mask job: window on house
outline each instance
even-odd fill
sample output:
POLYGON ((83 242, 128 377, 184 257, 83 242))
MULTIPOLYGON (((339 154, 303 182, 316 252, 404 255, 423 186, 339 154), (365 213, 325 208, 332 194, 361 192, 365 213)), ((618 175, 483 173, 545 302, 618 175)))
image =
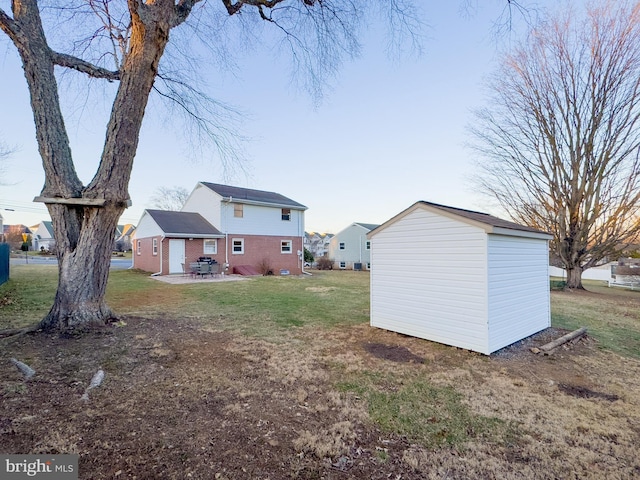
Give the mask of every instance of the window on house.
POLYGON ((153 238, 152 243, 152 253, 154 256, 158 254, 158 240, 157 238, 153 238))
POLYGON ((290 240, 282 240, 281 243, 281 253, 292 253, 292 241, 290 240))
POLYGON ((140 255, 141 253, 141 240, 137 240, 137 255, 140 255))
POLYGON ((244 252, 244 239, 232 239, 232 254, 243 254, 244 252))
POLYGON ((291 219, 291 209, 285 208, 282 209, 282 214, 281 214, 283 222, 284 221, 290 221, 291 219))
POLYGON ((342 261, 340 262, 339 263, 339 268, 342 269, 346 269, 346 262, 342 261))
POLYGON ((203 253, 206 254, 217 254, 217 239, 205 239, 203 243, 203 253))
POLYGON ((234 217, 241 218, 243 218, 243 204, 236 204, 238 203, 234 204, 234 217))
POLYGON ((370 241, 366 241, 366 250, 370 250, 371 243, 370 241))
POLYGON ((345 250, 345 244, 344 242, 340 242, 339 245, 339 249, 341 250, 345 250))

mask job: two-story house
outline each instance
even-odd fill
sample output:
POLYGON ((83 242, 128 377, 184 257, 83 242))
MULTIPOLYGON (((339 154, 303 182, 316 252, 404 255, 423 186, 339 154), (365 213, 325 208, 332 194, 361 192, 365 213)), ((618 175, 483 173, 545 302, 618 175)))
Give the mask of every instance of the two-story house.
POLYGON ((230 186, 200 181, 191 193, 180 212, 145 210, 136 229, 133 255, 135 268, 163 275, 184 272, 184 266, 202 257, 208 257, 225 266, 227 273, 246 272, 263 273, 270 271, 275 274, 298 274, 302 272, 303 260, 304 213, 307 207, 278 193, 230 186))
POLYGON ((333 234, 327 233, 305 232, 304 242, 304 246, 307 250, 311 252, 315 259, 328 255, 330 239, 333 237, 333 234))
POLYGON ((334 268, 343 269, 347 269, 362 270, 370 268, 370 244, 365 235, 379 225, 355 222, 332 237, 330 241, 328 256, 334 263, 334 268))

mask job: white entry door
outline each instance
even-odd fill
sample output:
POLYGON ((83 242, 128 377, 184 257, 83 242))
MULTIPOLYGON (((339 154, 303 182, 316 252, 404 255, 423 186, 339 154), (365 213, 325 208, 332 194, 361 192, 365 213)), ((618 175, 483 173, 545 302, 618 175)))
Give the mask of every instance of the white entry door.
POLYGON ((169 239, 169 273, 183 273, 182 265, 185 261, 185 243, 184 239, 169 239))

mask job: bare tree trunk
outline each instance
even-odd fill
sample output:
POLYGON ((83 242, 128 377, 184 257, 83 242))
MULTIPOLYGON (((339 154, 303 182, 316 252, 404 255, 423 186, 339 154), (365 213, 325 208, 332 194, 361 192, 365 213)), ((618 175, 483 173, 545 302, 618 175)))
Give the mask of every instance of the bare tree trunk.
POLYGON ((169 31, 175 17, 174 2, 167 0, 158 1, 151 6, 130 0, 132 20, 130 47, 120 71, 111 74, 77 59, 63 58, 64 62, 74 62, 82 71, 100 77, 117 75, 120 82, 108 124, 104 147, 97 172, 89 185, 83 186, 75 171, 60 105, 53 67, 63 60, 47 44, 36 0, 24 0, 12 3, 14 19, 0 15, 0 25, 13 41, 21 56, 29 90, 36 129, 36 134, 45 172, 45 184, 41 195, 46 199, 53 199, 47 203, 52 220, 58 259, 59 283, 53 306, 41 323, 41 327, 48 330, 73 330, 90 325, 103 325, 114 316, 104 300, 117 221, 129 202, 128 186, 145 109, 158 69, 158 64, 169 38, 169 31), (103 206, 93 206, 98 198, 103 206))
POLYGON ((582 278, 581 280, 583 269, 577 265, 572 268, 567 268, 566 273, 567 271, 567 279, 566 288, 571 289, 584 289, 582 282, 582 278))
MULTIPOLYGON (((42 329, 68 331, 82 329, 88 326, 100 326, 116 318, 104 300, 105 296, 115 229, 123 208, 112 207, 90 208, 84 207, 84 219, 77 247, 72 250, 57 248, 58 259, 59 283, 53 306, 40 325, 42 329)), ((52 211, 51 215, 54 223, 59 223, 65 213, 52 211)))

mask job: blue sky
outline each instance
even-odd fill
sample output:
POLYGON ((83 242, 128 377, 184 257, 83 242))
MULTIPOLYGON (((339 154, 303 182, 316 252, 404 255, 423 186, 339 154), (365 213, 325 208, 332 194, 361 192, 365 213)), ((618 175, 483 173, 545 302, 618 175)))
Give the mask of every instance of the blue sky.
MULTIPOLYGON (((385 40, 375 27, 364 36, 362 57, 344 65, 338 77, 317 108, 308 94, 292 85, 287 63, 265 51, 249 52, 237 61, 240 67, 236 76, 212 68, 203 70, 212 95, 245 113, 239 132, 249 140, 242 143, 247 160, 246 171, 226 179, 214 153, 195 159, 178 123, 169 121, 152 107, 147 112, 130 185, 133 204, 122 216, 122 223, 137 223, 144 208, 152 208, 150 200, 158 186, 179 186, 191 190, 199 180, 279 192, 307 206, 306 231, 337 232, 354 222, 382 223, 420 199, 480 211, 492 211, 487 201, 472 191, 473 155, 463 144, 469 140, 464 128, 472 120, 471 111, 484 103, 482 80, 493 70, 499 49, 507 48, 525 28, 518 22, 511 34, 495 37, 495 25, 507 0, 472 1, 472 16, 460 10, 465 1, 430 1, 421 8, 428 26, 422 56, 391 59, 384 52, 385 40)), ((4 169, 5 185, 0 186, 0 208, 6 224, 21 223, 32 225, 49 217, 43 205, 31 202, 43 186, 44 176, 36 147, 33 124, 24 77, 13 47, 4 38, 0 39, 0 69, 2 73, 0 139, 17 148, 4 169)), ((91 105, 85 98, 73 96, 73 88, 65 84, 63 90, 70 119, 67 126, 79 175, 86 184, 93 175, 103 141, 106 107, 91 105)))

